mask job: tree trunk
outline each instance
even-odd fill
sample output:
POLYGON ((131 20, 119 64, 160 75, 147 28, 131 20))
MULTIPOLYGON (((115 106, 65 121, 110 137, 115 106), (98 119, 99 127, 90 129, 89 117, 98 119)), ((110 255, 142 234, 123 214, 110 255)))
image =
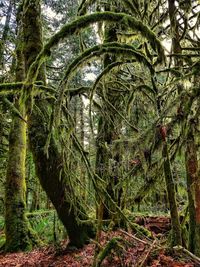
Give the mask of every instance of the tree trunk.
MULTIPOLYGON (((166 164, 165 171, 165 176, 167 187, 168 199, 170 207, 171 216, 172 232, 172 245, 182 245, 181 230, 179 219, 177 208, 176 199, 176 193, 175 186, 172 174, 171 169, 167 146, 167 143, 163 145, 167 148, 163 148, 163 152, 168 159, 166 159, 164 165, 166 164), (170 189, 171 193, 169 191, 170 189), (170 170, 167 169, 169 168, 170 170)), ((177 8, 175 2, 175 0, 168 0, 168 9, 171 28, 172 44, 172 53, 179 54, 183 53, 182 52, 180 41, 179 24, 177 18, 177 8)), ((176 67, 180 67, 183 65, 183 61, 181 57, 179 58, 174 58, 174 66, 176 67)), ((183 88, 182 82, 177 84, 178 93, 182 92, 183 88)))
POLYGON ((165 140, 163 143, 163 149, 164 167, 164 171, 166 186, 167 190, 168 200, 170 210, 171 220, 171 225, 172 231, 171 244, 172 246, 181 245, 182 245, 181 230, 179 219, 177 206, 176 199, 176 194, 175 187, 172 174, 171 167, 168 150, 167 142, 165 140))
POLYGON ((13 117, 13 126, 10 133, 9 144, 9 155, 7 171, 6 182, 5 214, 5 231, 6 237, 5 250, 8 251, 31 250, 33 243, 33 234, 29 227, 28 221, 25 215, 26 201, 26 192, 25 169, 26 145, 26 123, 19 118, 13 117))
MULTIPOLYGON (((28 120, 29 138, 31 150, 32 151, 36 167, 37 176, 39 177, 41 185, 52 202, 58 214, 58 216, 67 230, 71 245, 78 247, 83 246, 85 242, 87 242, 89 238, 94 236, 94 232, 93 225, 80 223, 80 220, 87 220, 88 218, 83 208, 78 200, 74 205, 71 201, 71 197, 73 193, 72 189, 66 185, 66 176, 64 169, 62 155, 52 133, 47 154, 45 147, 49 134, 49 124, 51 112, 51 108, 48 102, 41 97, 37 97, 32 111, 29 113, 28 120)), ((26 0, 24 7, 24 14, 23 18, 25 45, 24 51, 26 70, 26 74, 30 66, 42 48, 43 45, 42 38, 41 15, 40 0, 26 0)), ((37 79, 45 83, 44 66, 39 71, 37 79)))
POLYGON ((78 219, 87 220, 88 218, 81 205, 78 201, 76 208, 69 198, 73 195, 72 189, 66 185, 66 175, 63 169, 63 161, 62 156, 58 149, 56 143, 52 137, 51 139, 48 151, 48 156, 44 149, 48 134, 48 132, 46 120, 44 120, 44 115, 48 115, 45 112, 48 106, 48 103, 45 103, 44 100, 37 100, 37 108, 36 105, 29 119, 29 137, 31 149, 35 160, 37 174, 40 180, 40 182, 43 188, 52 202, 58 214, 58 216, 64 225, 68 233, 71 245, 73 245, 77 247, 81 247, 87 241, 89 237, 93 237, 94 235, 93 229, 92 225, 82 224, 78 222, 78 219), (39 109, 42 115, 37 114, 39 109))
MULTIPOLYGON (((117 204, 119 205, 122 191, 119 195, 112 189, 119 183, 120 176, 116 175, 113 175, 113 171, 112 168, 118 168, 119 162, 121 157, 119 153, 115 153, 114 158, 111 152, 113 141, 117 140, 119 137, 121 129, 120 130, 122 120, 113 110, 108 103, 103 102, 102 113, 99 119, 98 126, 98 132, 96 142, 97 151, 96 154, 96 172, 107 184, 106 191, 117 204), (110 160, 114 160, 116 166, 110 166, 110 160)), ((117 24, 113 24, 107 23, 104 27, 104 41, 105 43, 117 41, 117 24)), ((123 100, 118 94, 117 98, 111 87, 108 87, 105 81, 104 88, 106 92, 109 103, 113 106, 118 110, 120 105, 123 100)), ((104 209, 97 211, 97 214, 103 214, 103 219, 111 219, 111 210, 114 214, 115 212, 105 197, 103 204, 101 199, 100 202, 99 209, 104 209)), ((106 54, 104 57, 104 68, 117 60, 115 55, 106 54)), ((105 11, 110 11, 110 5, 105 6, 105 11)))
MULTIPOLYGON (((33 232, 30 228, 28 221, 25 214, 26 204, 26 188, 25 171, 26 149, 26 123, 21 119, 19 117, 13 116, 13 124, 10 132, 9 141, 9 153, 7 170, 6 181, 5 204, 5 231, 6 237, 5 250, 8 251, 31 250, 32 245, 38 242, 37 238, 35 238, 33 232)), ((21 43, 19 41, 16 51, 17 58, 16 77, 16 81, 22 81, 24 77, 23 59, 21 47, 21 43)), ((17 99, 16 107, 20 112, 25 119, 25 108, 23 104, 19 106, 19 102, 17 99)), ((18 37, 20 41, 22 34, 22 28, 18 20, 18 37)))
POLYGON ((188 191, 189 213, 189 250, 193 253, 198 256, 200 256, 200 180, 198 168, 197 151, 197 147, 196 147, 193 133, 192 129, 193 125, 190 125, 190 130, 187 137, 186 150, 186 161, 187 183, 188 191))
MULTIPOLYGON (((79 109, 80 117, 80 141, 83 148, 84 150, 85 148, 85 129, 84 112, 84 103, 82 97, 79 97, 80 105, 80 111, 79 109)), ((85 168, 84 164, 81 162, 80 168, 81 172, 80 174, 81 176, 81 181, 84 187, 79 189, 83 192, 82 195, 84 200, 88 199, 87 198, 88 185, 88 181, 86 175, 87 174, 85 168)))
POLYGON ((35 181, 34 186, 32 192, 32 199, 30 208, 30 212, 32 212, 36 210, 39 210, 40 208, 39 196, 40 194, 40 184, 37 178, 35 176, 35 181))

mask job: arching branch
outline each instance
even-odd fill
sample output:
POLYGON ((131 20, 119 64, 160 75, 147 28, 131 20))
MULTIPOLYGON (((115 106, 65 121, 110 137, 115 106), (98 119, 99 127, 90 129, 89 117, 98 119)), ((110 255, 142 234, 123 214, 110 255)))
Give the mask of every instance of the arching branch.
POLYGON ((57 106, 55 110, 56 116, 56 117, 60 118, 60 109, 64 96, 67 86, 67 84, 71 76, 75 70, 84 63, 91 59, 95 57, 100 56, 106 53, 115 54, 122 54, 123 56, 127 55, 130 59, 131 57, 135 58, 138 62, 141 62, 150 69, 151 73, 152 72, 154 71, 151 64, 149 62, 146 58, 145 55, 135 49, 133 46, 125 44, 120 44, 116 42, 111 42, 113 43, 106 43, 101 45, 97 45, 85 51, 74 60, 68 67, 66 71, 63 79, 60 85, 59 93, 57 102, 57 106))
POLYGON ((157 52, 158 56, 157 63, 161 63, 165 61, 164 50, 161 43, 152 30, 141 21, 136 19, 132 16, 123 13, 105 12, 98 12, 88 15, 82 16, 72 22, 65 25, 55 34, 51 37, 35 60, 30 69, 28 75, 28 81, 32 77, 37 77, 38 70, 47 57, 51 56, 51 49, 55 46, 62 40, 67 37, 72 35, 94 23, 102 21, 117 22, 123 24, 128 27, 140 33, 144 37, 148 40, 153 49, 157 52))

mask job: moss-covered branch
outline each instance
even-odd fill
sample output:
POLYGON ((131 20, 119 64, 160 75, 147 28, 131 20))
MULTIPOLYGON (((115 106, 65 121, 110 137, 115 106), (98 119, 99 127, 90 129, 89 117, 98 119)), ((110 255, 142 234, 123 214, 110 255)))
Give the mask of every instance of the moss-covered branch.
MULTIPOLYGON (((0 95, 8 95, 13 94, 22 93, 22 90, 28 90, 32 87, 38 88, 37 89, 37 91, 42 92, 47 92, 53 94, 56 92, 55 88, 48 86, 43 85, 41 81, 37 81, 37 82, 29 84, 29 83, 22 82, 4 83, 0 84, 0 95)), ((74 92, 73 90, 72 95, 74 92)))
POLYGON ((23 86, 23 82, 17 82, 13 83, 4 83, 0 84, 0 95, 5 95, 10 94, 17 93, 21 90, 23 86))
POLYGON ((84 92, 89 92, 91 89, 91 87, 83 86, 80 87, 72 89, 69 89, 70 97, 77 96, 75 95, 86 93, 84 92))
POLYGON ((93 95, 98 84, 102 78, 106 75, 114 68, 121 65, 126 64, 129 62, 114 62, 110 64, 105 68, 104 69, 97 78, 92 88, 91 95, 91 100, 93 96, 93 95))
POLYGON ((121 44, 116 42, 112 42, 110 43, 106 43, 101 45, 97 45, 93 47, 86 50, 80 55, 69 65, 68 66, 66 70, 62 81, 60 85, 56 111, 56 116, 60 117, 60 109, 61 105, 67 86, 68 81, 70 77, 76 69, 84 63, 84 64, 89 60, 95 57, 97 57, 107 53, 113 54, 117 54, 125 56, 127 56, 126 62, 128 62, 128 58, 132 61, 132 57, 138 61, 143 63, 143 64, 149 68, 152 73, 154 71, 152 66, 146 58, 144 54, 137 50, 131 45, 125 44, 121 44))
POLYGON ((101 265, 101 264, 106 257, 110 254, 112 250, 117 248, 120 244, 119 242, 122 241, 122 238, 118 237, 114 237, 116 238, 111 239, 106 245, 99 253, 97 256, 93 265, 93 267, 100 267, 101 265))
POLYGON ((45 59, 51 55, 51 50, 54 46, 58 45, 59 42, 65 38, 70 36, 87 27, 92 24, 97 22, 104 21, 115 22, 123 24, 128 28, 130 28, 140 33, 144 37, 148 40, 154 50, 157 51, 158 57, 157 63, 165 62, 164 50, 159 40, 151 29, 140 21, 136 19, 132 16, 122 13, 117 13, 111 12, 105 11, 107 12, 98 12, 88 15, 82 16, 78 18, 72 22, 65 25, 55 34, 51 37, 37 57, 35 61, 32 65, 29 71, 28 80, 32 77, 37 77, 38 70, 41 65, 45 60, 45 59))
POLYGON ((10 110, 13 115, 19 118, 23 121, 26 122, 26 121, 20 112, 15 106, 12 102, 10 102, 6 97, 2 97, 4 98, 1 98, 2 102, 4 102, 4 103, 9 110, 10 110))
POLYGON ((121 44, 117 42, 111 42, 109 43, 105 43, 101 45, 97 45, 84 51, 84 52, 77 57, 75 59, 67 68, 64 75, 63 82, 61 83, 66 83, 71 73, 80 66, 84 63, 93 58, 98 57, 106 53, 115 54, 126 56, 127 56, 126 63, 128 63, 128 58, 130 62, 132 62, 132 58, 136 59, 137 61, 142 63, 149 68, 152 73, 154 72, 153 68, 149 61, 147 59, 144 54, 137 50, 131 45, 125 44, 121 44))
POLYGON ((139 31, 142 36, 146 38, 150 43, 153 49, 159 53, 158 56, 160 57, 161 61, 164 60, 164 51, 162 46, 160 42, 154 33, 154 32, 151 31, 149 27, 145 25, 139 20, 138 20, 131 16, 124 13, 104 12, 96 12, 96 13, 79 17, 78 19, 70 23, 63 26, 59 32, 52 36, 48 42, 44 47, 43 51, 44 55, 48 55, 48 52, 49 54, 51 48, 59 43, 62 39, 71 35, 75 33, 81 29, 83 29, 89 26, 90 24, 101 21, 120 22, 128 27, 132 28, 134 30, 139 31))

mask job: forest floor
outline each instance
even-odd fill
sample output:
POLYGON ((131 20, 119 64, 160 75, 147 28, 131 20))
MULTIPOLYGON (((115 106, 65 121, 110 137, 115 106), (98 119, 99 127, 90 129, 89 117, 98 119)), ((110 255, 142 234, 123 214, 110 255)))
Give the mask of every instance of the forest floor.
MULTIPOLYGON (((102 232, 100 243, 103 248, 108 244, 110 240, 117 238, 117 245, 111 251, 101 264, 102 267, 132 266, 139 267, 149 266, 152 267, 200 267, 199 263, 184 251, 168 249, 163 247, 162 243, 166 234, 170 228, 170 223, 168 218, 164 217, 148 217, 144 218, 138 218, 137 222, 149 229, 152 233, 152 239, 140 239, 130 233, 120 230, 109 232, 102 232)), ((25 267, 33 266, 44 267, 48 266, 65 267, 78 267, 91 266, 93 265, 95 249, 95 244, 90 244, 86 245, 81 249, 66 249, 67 241, 63 241, 61 245, 57 246, 50 246, 25 253, 21 252, 17 253, 12 253, 0 254, 0 267, 6 266, 25 267)))

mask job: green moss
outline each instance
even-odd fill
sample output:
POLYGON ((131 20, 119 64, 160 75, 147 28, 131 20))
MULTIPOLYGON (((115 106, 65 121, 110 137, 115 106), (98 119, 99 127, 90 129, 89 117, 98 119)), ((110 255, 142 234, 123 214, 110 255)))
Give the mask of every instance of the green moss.
POLYGON ((75 33, 76 31, 87 27, 92 23, 100 21, 119 22, 123 22, 131 28, 140 32, 142 36, 146 37, 151 43, 152 47, 159 52, 162 52, 162 59, 164 59, 164 51, 162 46, 160 42, 157 38, 155 34, 145 25, 139 20, 138 20, 131 16, 123 13, 116 13, 107 11, 105 12, 97 12, 93 14, 89 15, 82 16, 76 20, 70 23, 63 26, 61 30, 52 37, 46 45, 45 45, 43 54, 47 54, 45 53, 50 50, 53 46, 57 45, 60 40, 66 37, 75 33))
MULTIPOLYGON (((71 76, 78 67, 84 64, 86 64, 86 62, 92 58, 98 57, 105 54, 120 55, 127 56, 127 60, 131 57, 135 58, 137 61, 141 62, 150 69, 151 73, 153 70, 152 66, 146 58, 145 55, 138 51, 131 45, 126 44, 122 44, 115 42, 108 42, 110 43, 105 43, 101 45, 97 45, 91 48, 86 50, 73 61, 67 68, 65 72, 64 77, 61 84, 57 102, 57 107, 55 113, 57 118, 60 118, 60 111, 61 105, 64 95, 65 89, 66 91, 68 81, 71 76)), ((107 72, 106 68, 104 72, 107 72)), ((59 120, 56 121, 59 122, 59 120)))
POLYGON ((171 168, 171 164, 170 162, 168 148, 167 143, 168 142, 164 141, 163 146, 164 170, 165 180, 167 192, 169 207, 170 208, 171 222, 172 231, 171 236, 171 246, 182 245, 181 229, 180 225, 178 212, 176 199, 176 195, 175 186, 172 174, 171 168))
POLYGON ((117 246, 119 246, 119 241, 120 241, 123 239, 119 237, 114 237, 116 238, 112 238, 106 245, 99 253, 97 256, 96 261, 93 266, 96 267, 102 266, 101 265, 102 261, 110 254, 113 249, 116 249, 117 246))
MULTIPOLYGON (((17 117, 13 117, 13 125, 10 133, 9 144, 9 156, 7 170, 6 183, 5 214, 5 231, 6 237, 5 250, 7 251, 30 250, 34 242, 38 243, 34 237, 34 235, 31 231, 28 221, 25 215, 25 197, 26 193, 25 170, 26 144, 26 123, 17 117)), ((24 114, 23 109, 21 109, 22 114, 24 114)))
POLYGON ((5 95, 10 94, 19 93, 23 86, 23 83, 21 82, 18 82, 14 83, 4 83, 0 84, 0 95, 5 95))
MULTIPOLYGON (((144 37, 149 41, 153 49, 157 51, 158 56, 157 63, 161 63, 165 61, 165 57, 164 50, 159 40, 149 27, 144 24, 139 20, 136 19, 132 16, 122 13, 116 13, 107 11, 105 12, 97 12, 93 14, 82 16, 74 21, 63 26, 60 31, 59 31, 51 37, 35 60, 34 64, 30 68, 28 76, 28 80, 33 79, 37 76, 38 70, 41 65, 51 53, 50 50, 59 43, 62 39, 74 34, 83 29, 87 27, 91 24, 97 22, 103 21, 120 23, 124 23, 129 27, 134 30, 138 31, 144 37)), ((35 40, 39 38, 36 35, 35 40)), ((38 44, 41 44, 40 39, 38 44)), ((35 43, 32 44, 35 45, 35 43)))
POLYGON ((101 45, 97 45, 92 47, 92 48, 86 50, 73 61, 67 68, 64 75, 63 81, 66 82, 70 74, 71 73, 80 66, 84 63, 85 63, 92 58, 108 53, 112 54, 116 54, 120 55, 127 56, 127 59, 131 57, 135 58, 137 61, 141 62, 146 66, 153 72, 153 70, 152 66, 146 58, 144 54, 137 50, 131 45, 126 44, 122 44, 115 42, 109 42, 101 45))
POLYGON ((133 223, 129 224, 129 225, 133 231, 134 233, 138 234, 143 237, 144 236, 150 238, 152 238, 152 233, 147 229, 146 228, 139 225, 135 223, 133 223))

